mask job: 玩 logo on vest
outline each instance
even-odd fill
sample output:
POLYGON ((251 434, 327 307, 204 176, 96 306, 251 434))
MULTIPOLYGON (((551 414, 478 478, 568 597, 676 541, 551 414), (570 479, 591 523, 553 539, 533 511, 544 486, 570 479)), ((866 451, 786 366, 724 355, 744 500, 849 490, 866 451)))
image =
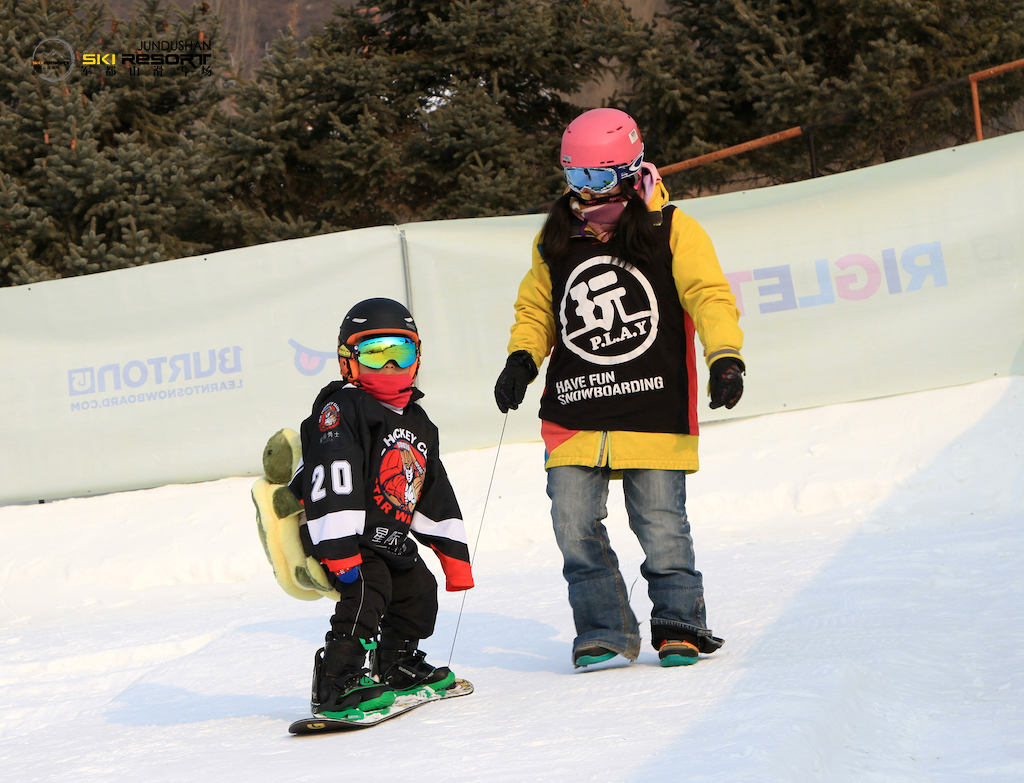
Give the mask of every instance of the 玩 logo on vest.
POLYGON ((640 270, 608 255, 592 258, 578 266, 567 281, 559 310, 563 342, 573 353, 590 362, 600 365, 616 365, 632 360, 648 350, 657 338, 659 318, 657 300, 652 286, 640 270))

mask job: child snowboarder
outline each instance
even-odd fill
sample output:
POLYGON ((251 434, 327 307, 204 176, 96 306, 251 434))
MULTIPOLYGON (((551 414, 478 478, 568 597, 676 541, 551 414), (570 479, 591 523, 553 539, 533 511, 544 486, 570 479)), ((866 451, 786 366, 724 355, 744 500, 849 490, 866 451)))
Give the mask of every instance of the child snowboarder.
POLYGON ((420 339, 410 311, 394 300, 379 298, 358 302, 346 315, 340 328, 338 349, 342 380, 330 383, 318 394, 310 416, 300 425, 302 460, 289 486, 305 507, 306 523, 299 529, 306 552, 320 562, 339 597, 323 649, 315 657, 312 708, 314 714, 342 713, 351 708, 366 710, 389 706, 398 694, 425 686, 441 692, 456 680, 448 667, 433 667, 418 648, 419 641, 432 635, 437 611, 437 584, 409 534, 436 552, 451 592, 473 587, 466 536, 459 506, 438 454, 438 430, 416 402, 423 394, 413 387, 420 361, 420 339))

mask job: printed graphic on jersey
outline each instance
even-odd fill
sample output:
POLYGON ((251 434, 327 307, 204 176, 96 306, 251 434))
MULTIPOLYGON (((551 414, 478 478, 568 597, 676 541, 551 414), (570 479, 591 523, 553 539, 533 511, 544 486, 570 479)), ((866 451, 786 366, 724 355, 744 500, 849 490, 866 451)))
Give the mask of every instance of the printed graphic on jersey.
POLYGON ((322 410, 319 419, 319 428, 321 432, 325 432, 338 426, 340 422, 340 410, 336 403, 330 401, 322 410))
POLYGON ((406 534, 404 532, 384 527, 377 527, 372 538, 373 544, 387 550, 393 554, 398 555, 406 553, 411 547, 406 534))
POLYGON ((623 363, 642 355, 653 343, 657 336, 659 317, 657 301, 651 284, 639 269, 606 255, 589 259, 575 269, 566 284, 559 310, 559 315, 563 344, 579 357, 598 365, 614 365, 623 363))
POLYGON ((394 507, 411 515, 422 491, 425 474, 425 457, 405 439, 394 441, 383 456, 378 481, 379 488, 394 507))

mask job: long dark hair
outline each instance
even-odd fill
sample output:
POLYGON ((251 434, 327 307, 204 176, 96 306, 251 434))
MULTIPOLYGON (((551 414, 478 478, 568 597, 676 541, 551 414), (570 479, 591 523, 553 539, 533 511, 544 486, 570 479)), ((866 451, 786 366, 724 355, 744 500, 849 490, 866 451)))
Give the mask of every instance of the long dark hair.
MULTIPOLYGON (((621 193, 627 197, 627 203, 613 236, 607 245, 609 254, 639 266, 651 264, 658 250, 658 242, 652 215, 641 195, 636 189, 639 178, 621 180, 621 193)), ((541 233, 541 256, 550 265, 555 265, 565 259, 569 251, 569 243, 578 220, 573 216, 570 204, 573 195, 571 191, 564 194, 553 204, 541 233)))

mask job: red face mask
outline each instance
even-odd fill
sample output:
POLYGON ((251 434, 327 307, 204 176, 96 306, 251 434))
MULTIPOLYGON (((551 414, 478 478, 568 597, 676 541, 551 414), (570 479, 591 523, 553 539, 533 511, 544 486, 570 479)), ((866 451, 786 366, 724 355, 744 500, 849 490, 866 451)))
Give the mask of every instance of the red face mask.
POLYGON ((412 387, 413 379, 408 373, 396 374, 383 374, 362 372, 358 380, 360 385, 377 400, 395 407, 404 409, 408 404, 412 395, 412 387))

